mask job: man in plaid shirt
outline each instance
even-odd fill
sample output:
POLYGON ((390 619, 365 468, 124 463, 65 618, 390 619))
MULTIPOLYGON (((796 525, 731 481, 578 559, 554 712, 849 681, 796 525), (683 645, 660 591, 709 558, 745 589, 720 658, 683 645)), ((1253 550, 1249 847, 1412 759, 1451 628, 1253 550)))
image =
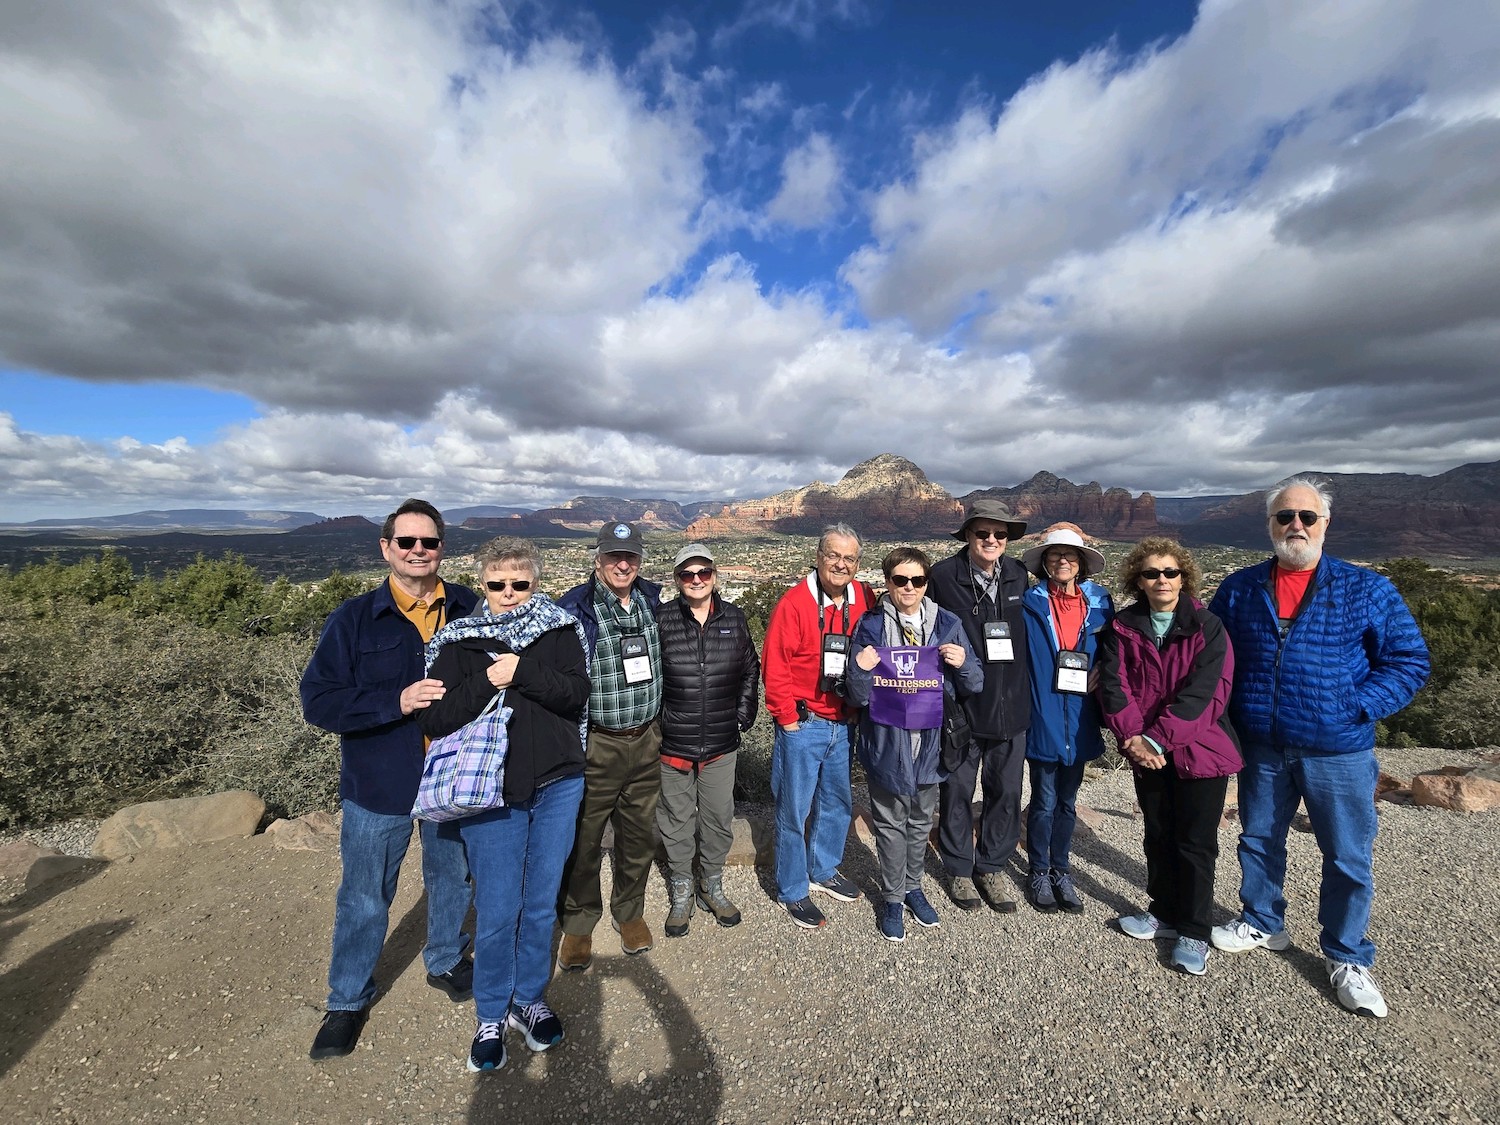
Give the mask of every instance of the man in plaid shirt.
POLYGON ((654 608, 660 600, 660 586, 638 576, 644 548, 637 528, 628 522, 609 521, 599 532, 594 574, 560 598, 559 605, 578 616, 590 641, 591 683, 585 791, 574 850, 565 873, 561 923, 564 934, 558 961, 563 970, 584 970, 592 960, 592 932, 604 913, 600 880, 604 824, 615 825, 610 910, 625 953, 638 954, 652 948, 653 936, 643 917, 645 890, 655 850, 654 826, 660 786, 660 713, 662 690, 660 648, 654 608))

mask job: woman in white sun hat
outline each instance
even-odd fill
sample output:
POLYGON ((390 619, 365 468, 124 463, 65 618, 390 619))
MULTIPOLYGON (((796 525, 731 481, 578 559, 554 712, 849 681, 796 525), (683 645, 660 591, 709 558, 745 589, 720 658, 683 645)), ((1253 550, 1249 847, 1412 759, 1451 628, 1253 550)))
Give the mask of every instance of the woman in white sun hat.
POLYGON ((1063 523, 1046 528, 1039 543, 1024 553, 1022 564, 1040 580, 1021 597, 1027 632, 1033 710, 1026 750, 1032 794, 1027 820, 1028 896, 1037 911, 1082 914, 1083 904, 1070 875, 1070 847, 1076 820, 1076 798, 1086 763, 1102 754, 1101 715, 1094 696, 1098 633, 1115 615, 1109 591, 1088 578, 1105 569, 1103 554, 1086 544, 1077 526, 1063 523))

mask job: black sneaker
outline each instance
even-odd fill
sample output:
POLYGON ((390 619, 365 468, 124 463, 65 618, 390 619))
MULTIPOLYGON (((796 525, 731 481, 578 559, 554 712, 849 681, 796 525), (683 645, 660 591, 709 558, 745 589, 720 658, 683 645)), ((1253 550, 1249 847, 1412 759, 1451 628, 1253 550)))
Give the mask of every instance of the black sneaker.
POLYGON ((503 1025, 499 1023, 479 1023, 472 1045, 466 1068, 471 1072, 497 1070, 503 1068, 506 1062, 506 1053, 503 1036, 503 1025))
POLYGON ((527 1047, 534 1052, 545 1051, 563 1040, 564 1034, 562 1022, 544 1001, 537 1001, 529 1005, 511 1004, 506 1020, 508 1027, 522 1033, 527 1047))
POLYGON ((827 919, 809 897, 795 902, 782 903, 796 925, 806 928, 818 928, 826 925, 827 919))
POLYGON ((463 956, 454 967, 442 974, 427 973, 427 981, 430 985, 443 991, 455 1002, 464 1002, 472 997, 473 963, 468 957, 463 956))
POLYGON ((855 901, 862 897, 862 893, 857 886, 840 872, 836 870, 828 880, 810 885, 810 890, 825 894, 840 901, 849 902, 855 901))
POLYGON ((335 1010, 326 1013, 309 1053, 311 1059, 317 1060, 348 1055, 355 1049, 361 1031, 368 1017, 368 1011, 335 1010))

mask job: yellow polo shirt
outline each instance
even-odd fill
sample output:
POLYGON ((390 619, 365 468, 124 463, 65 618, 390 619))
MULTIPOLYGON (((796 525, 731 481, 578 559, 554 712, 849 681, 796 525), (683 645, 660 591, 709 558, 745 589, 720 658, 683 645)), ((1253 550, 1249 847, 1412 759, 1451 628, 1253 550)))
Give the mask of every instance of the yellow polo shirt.
POLYGON ((411 597, 392 581, 388 579, 393 600, 399 610, 417 629, 424 644, 430 641, 437 631, 445 624, 446 614, 445 588, 440 578, 431 597, 427 599, 419 599, 411 597))

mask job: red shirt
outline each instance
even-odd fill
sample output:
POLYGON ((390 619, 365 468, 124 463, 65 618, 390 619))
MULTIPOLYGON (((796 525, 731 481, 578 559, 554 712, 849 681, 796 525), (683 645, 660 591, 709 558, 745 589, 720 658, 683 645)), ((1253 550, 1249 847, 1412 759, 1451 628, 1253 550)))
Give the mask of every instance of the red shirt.
POLYGON ((1298 609, 1301 604, 1315 569, 1299 571, 1288 570, 1277 564, 1273 566, 1275 596, 1278 619, 1289 620, 1295 617, 1298 609))
POLYGON ((1054 627, 1061 649, 1077 649, 1080 635, 1087 616, 1087 606, 1080 590, 1076 588, 1073 595, 1065 595, 1061 589, 1049 581, 1048 592, 1054 627))

